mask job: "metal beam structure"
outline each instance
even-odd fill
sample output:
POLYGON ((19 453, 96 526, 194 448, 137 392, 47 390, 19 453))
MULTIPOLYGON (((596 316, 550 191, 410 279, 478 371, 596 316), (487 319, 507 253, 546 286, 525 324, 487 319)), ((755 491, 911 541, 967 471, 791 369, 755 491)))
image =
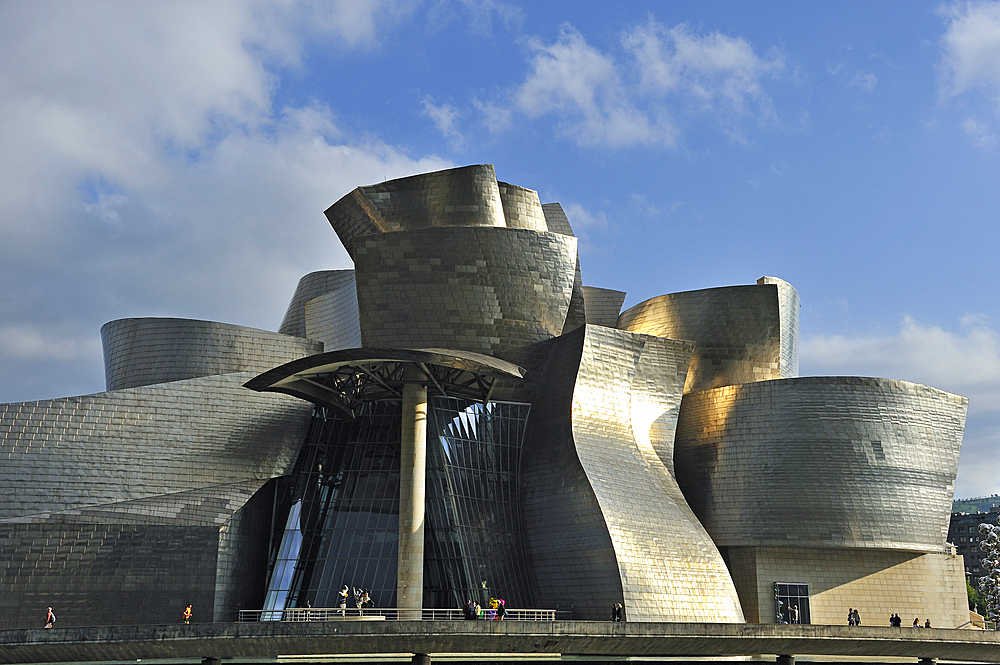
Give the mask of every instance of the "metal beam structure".
POLYGON ((505 361, 472 352, 444 349, 385 349, 357 348, 318 354, 284 364, 246 382, 245 387, 261 392, 279 392, 304 399, 320 406, 333 407, 354 418, 359 407, 366 402, 381 400, 400 400, 402 404, 397 586, 397 605, 412 612, 407 616, 419 620, 423 597, 424 538, 427 404, 428 394, 437 394, 486 403, 490 398, 496 381, 502 378, 522 380, 524 369, 505 361))

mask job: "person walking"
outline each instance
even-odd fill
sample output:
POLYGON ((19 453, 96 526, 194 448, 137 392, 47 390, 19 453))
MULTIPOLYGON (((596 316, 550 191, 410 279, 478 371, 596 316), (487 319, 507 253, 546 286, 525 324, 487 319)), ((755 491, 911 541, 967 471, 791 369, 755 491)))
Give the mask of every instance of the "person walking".
POLYGON ((44 628, 48 629, 53 628, 54 624, 56 620, 56 617, 52 609, 52 607, 48 607, 45 622, 44 628))
POLYGON ((182 616, 184 624, 189 624, 193 614, 192 608, 192 604, 189 603, 184 610, 182 616))

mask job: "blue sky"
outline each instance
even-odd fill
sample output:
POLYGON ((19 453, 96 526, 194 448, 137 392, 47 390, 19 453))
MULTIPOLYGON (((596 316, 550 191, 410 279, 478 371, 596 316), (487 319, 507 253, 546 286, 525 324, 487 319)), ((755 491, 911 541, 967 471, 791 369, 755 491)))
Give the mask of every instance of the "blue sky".
POLYGON ((580 239, 584 283, 628 292, 626 307, 663 293, 753 282, 762 275, 781 276, 798 289, 802 300, 801 375, 878 375, 924 383, 971 398, 956 495, 966 497, 1000 492, 1000 298, 995 271, 1000 240, 1000 2, 757 3, 735 2, 425 2, 0 2, 0 401, 24 401, 103 391, 99 328, 107 320, 133 316, 178 316, 276 329, 298 279, 309 271, 350 267, 349 259, 321 212, 355 186, 450 166, 493 162, 501 180, 538 190, 543 202, 561 202, 580 239))

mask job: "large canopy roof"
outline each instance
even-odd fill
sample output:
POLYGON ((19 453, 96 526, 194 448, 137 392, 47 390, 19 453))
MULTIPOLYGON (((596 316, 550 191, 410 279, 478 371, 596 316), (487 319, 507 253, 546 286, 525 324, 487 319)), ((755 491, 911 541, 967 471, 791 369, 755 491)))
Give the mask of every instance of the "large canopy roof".
POLYGON ((313 355, 290 362, 270 370, 244 383, 245 387, 261 392, 279 392, 301 398, 319 405, 339 409, 354 417, 359 406, 366 402, 385 399, 401 398, 403 384, 416 382, 424 384, 430 393, 483 402, 488 401, 497 380, 501 378, 523 379, 525 370, 517 365, 489 356, 465 351, 445 349, 397 349, 353 348, 313 355))

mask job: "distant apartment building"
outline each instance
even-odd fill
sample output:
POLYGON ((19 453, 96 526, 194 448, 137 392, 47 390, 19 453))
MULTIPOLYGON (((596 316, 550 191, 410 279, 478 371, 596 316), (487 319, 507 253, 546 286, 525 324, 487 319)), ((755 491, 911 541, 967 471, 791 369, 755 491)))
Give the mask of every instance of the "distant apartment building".
POLYGON ((987 512, 964 513, 964 512, 952 513, 949 527, 948 542, 954 544, 958 554, 963 555, 966 574, 976 577, 986 575, 989 571, 982 569, 981 562, 985 555, 979 544, 986 536, 979 533, 978 525, 984 523, 996 524, 997 517, 1000 513, 1000 506, 994 506, 987 512))

